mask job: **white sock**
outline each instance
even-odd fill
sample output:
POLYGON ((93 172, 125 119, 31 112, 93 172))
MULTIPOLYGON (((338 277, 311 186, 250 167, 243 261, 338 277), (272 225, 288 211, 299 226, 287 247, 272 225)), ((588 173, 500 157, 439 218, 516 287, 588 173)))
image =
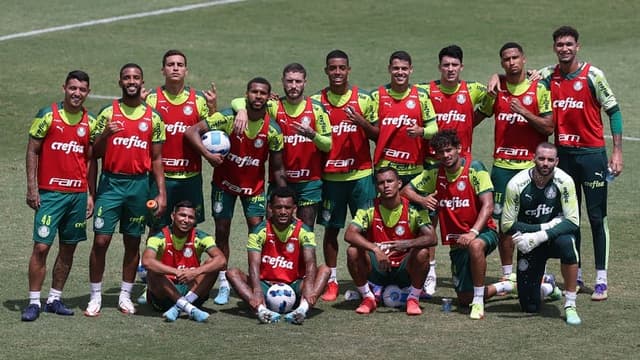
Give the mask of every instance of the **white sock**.
POLYGON ((418 299, 422 292, 422 289, 420 288, 416 288, 412 286, 410 286, 409 291, 409 293, 407 297, 409 299, 413 298, 414 299, 418 299))
POLYGON ((218 277, 219 288, 225 287, 229 288, 229 284, 226 277, 226 271, 220 271, 218 277))
POLYGON ((429 263, 430 265, 429 271, 427 276, 436 277, 436 261, 434 260, 429 263))
POLYGON ((502 272, 504 277, 508 277, 513 271, 513 265, 511 264, 507 265, 502 265, 502 272))
POLYGON ((51 288, 48 296, 47 303, 51 303, 56 300, 60 300, 61 298, 62 292, 63 291, 52 288, 51 288))
POLYGON ((553 292, 553 287, 548 283, 542 283, 540 289, 542 299, 543 298, 549 295, 553 292))
POLYGON ((121 284, 120 298, 125 297, 130 299, 131 295, 131 292, 134 284, 129 282, 122 281, 121 284))
POLYGON ((336 267, 332 267, 331 269, 330 267, 331 272, 330 277, 328 282, 336 282, 337 284, 337 269, 336 267))
POLYGON ((513 290, 513 286, 512 282, 508 281, 502 281, 500 282, 494 284, 494 285, 496 289, 496 292, 499 293, 511 292, 513 290))
POLYGON ((39 291, 29 291, 29 304, 35 304, 39 307, 41 307, 41 299, 40 301, 41 292, 39 291))
POLYGON ((262 311, 267 310, 267 309, 264 304, 260 304, 257 309, 257 311, 258 313, 262 311))
POLYGON ((199 297, 197 294, 191 291, 190 291, 183 297, 190 303, 194 303, 199 297))
POLYGON ((365 284, 365 285, 357 287, 357 288, 361 295, 363 299, 366 297, 374 298, 374 295, 370 288, 368 284, 365 284))
POLYGON ((296 312, 300 312, 306 315, 306 314, 309 309, 309 305, 306 299, 302 298, 298 307, 296 310, 296 312))
POLYGON ((195 307, 190 303, 183 297, 180 297, 176 303, 176 306, 181 310, 182 310, 188 314, 192 313, 191 312, 195 307))
POLYGON ((575 291, 573 292, 566 291, 565 294, 565 303, 564 307, 574 307, 576 306, 576 302, 577 294, 575 291))
POLYGON ((101 301, 101 294, 102 282, 99 282, 95 283, 90 283, 90 300, 92 300, 96 299, 101 301))
POLYGON ((607 270, 596 270, 596 284, 607 284, 607 270))
POLYGON ((472 302, 474 304, 483 304, 484 302, 484 298, 485 286, 482 286, 478 287, 474 286, 474 294, 472 302))

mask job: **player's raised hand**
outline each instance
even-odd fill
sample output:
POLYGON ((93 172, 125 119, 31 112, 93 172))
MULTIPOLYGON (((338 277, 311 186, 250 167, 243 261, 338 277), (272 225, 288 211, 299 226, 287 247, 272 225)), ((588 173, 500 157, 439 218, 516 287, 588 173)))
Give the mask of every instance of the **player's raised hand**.
POLYGON ((244 109, 240 109, 237 113, 234 119, 234 122, 233 133, 237 135, 241 135, 247 128, 248 124, 248 114, 246 110, 244 109))
POLYGON ((314 130, 308 125, 297 122, 296 123, 295 121, 291 123, 293 128, 294 128, 299 135, 304 136, 310 139, 314 138, 316 134, 315 130, 314 130))
POLYGON ((140 92, 140 96, 141 100, 146 101, 146 99, 150 93, 151 91, 147 89, 143 86, 142 87, 140 92))
POLYGON ((211 82, 210 87, 211 88, 207 90, 203 90, 203 94, 206 100, 208 109, 209 109, 209 114, 214 114, 217 110, 217 90, 216 86, 214 82, 211 82))
POLYGON ((424 128, 417 125, 415 125, 408 128, 407 129, 407 135, 412 138, 423 137, 424 133, 424 128))
POLYGON ((487 93, 495 97, 501 91, 500 78, 498 74, 492 74, 489 79, 487 85, 487 93))

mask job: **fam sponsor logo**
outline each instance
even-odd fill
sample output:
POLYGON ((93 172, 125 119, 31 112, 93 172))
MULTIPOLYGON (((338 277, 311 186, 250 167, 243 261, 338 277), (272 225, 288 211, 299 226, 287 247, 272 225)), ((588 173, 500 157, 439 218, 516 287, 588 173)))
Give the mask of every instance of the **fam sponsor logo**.
POLYGON ((413 126, 417 124, 417 119, 411 118, 407 115, 403 114, 398 117, 386 117, 382 119, 382 125, 385 126, 392 126, 398 128, 405 126, 409 127, 413 126))
POLYGON ((188 127, 184 122, 180 121, 173 124, 166 124, 165 131, 167 135, 174 135, 177 133, 185 133, 188 127))
POLYGON ((301 169, 297 170, 286 170, 285 173, 287 178, 291 178, 292 179, 306 177, 310 176, 310 170, 308 169, 301 169))
POLYGON ((226 187, 230 190, 236 193, 250 195, 252 194, 252 188, 244 188, 232 183, 225 179, 224 181, 223 179, 222 185, 226 187))
POLYGON ((462 198, 455 196, 453 198, 449 199, 441 199, 439 202, 439 207, 443 208, 447 208, 453 211, 454 210, 461 208, 469 208, 470 206, 470 200, 468 199, 462 198))
POLYGON ((346 168, 351 166, 355 164, 355 159, 353 158, 349 158, 347 159, 331 159, 326 161, 325 166, 326 167, 342 168, 346 168))
POLYGON ((263 255, 262 258, 262 263, 271 267, 275 269, 278 268, 292 270, 294 267, 293 261, 288 260, 284 257, 282 256, 274 257, 267 255, 263 255))
POLYGON ((75 141, 72 141, 67 143, 61 142, 55 142, 51 143, 51 150, 56 151, 61 151, 66 154, 75 153, 79 154, 83 154, 84 152, 84 146, 75 141))
POLYGON ((558 133, 558 140, 561 142, 579 142, 581 138, 581 136, 576 134, 564 134, 560 133, 559 135, 558 133))
POLYGON ((529 156, 529 152, 527 149, 523 149, 504 147, 498 147, 496 150, 496 155, 518 156, 529 156))
POLYGON ((60 187, 75 188, 81 188, 83 184, 83 181, 78 179, 69 179, 53 177, 49 179, 49 185, 52 185, 60 187))
POLYGON ((568 109, 584 109, 584 102, 582 101, 577 100, 572 97, 567 97, 569 98, 554 100, 552 104, 553 109, 557 109, 562 111, 566 111, 568 109))
POLYGON ((122 146, 127 149, 134 148, 144 149, 148 149, 148 142, 141 139, 136 135, 128 137, 114 137, 111 143, 115 146, 122 146))
POLYGON ((384 151, 384 155, 389 158, 399 159, 403 159, 406 160, 410 159, 410 153, 408 152, 398 150, 390 148, 385 148, 384 151))
POLYGON ((180 159, 166 158, 162 158, 162 162, 164 166, 180 167, 184 167, 189 166, 191 160, 187 159, 180 159))

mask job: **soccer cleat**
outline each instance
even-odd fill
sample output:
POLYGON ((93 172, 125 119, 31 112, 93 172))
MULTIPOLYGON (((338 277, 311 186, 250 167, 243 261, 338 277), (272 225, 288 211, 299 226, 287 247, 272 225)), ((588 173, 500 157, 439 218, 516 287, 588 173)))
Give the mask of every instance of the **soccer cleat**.
POLYGON ((21 316, 21 320, 24 321, 28 321, 28 322, 36 320, 39 316, 40 312, 40 308, 41 307, 36 304, 30 304, 22 311, 21 316))
POLYGON ((408 299, 407 300, 406 307, 406 311, 407 315, 411 316, 420 315, 422 314, 422 311, 419 305, 419 303, 418 299, 414 298, 410 298, 408 299))
POLYGON ((375 311, 377 307, 377 304, 375 299, 370 297, 365 297, 362 301, 360 305, 355 309, 356 313, 361 314, 367 314, 371 313, 375 311))
POLYGON ((581 324, 581 320, 577 312, 576 307, 572 306, 568 306, 570 307, 565 307, 566 323, 569 325, 579 325, 581 324))
POLYGON ((143 305, 147 304, 147 287, 145 286, 141 295, 137 298, 136 302, 141 305, 143 305))
POLYGON ((325 292, 322 294, 321 299, 326 302, 332 302, 336 300, 339 292, 339 287, 337 282, 333 281, 329 281, 326 286, 325 292))
POLYGON ((555 286, 552 293, 548 296, 548 298, 550 301, 554 301, 558 300, 562 298, 562 292, 559 287, 555 286))
POLYGON ((135 314, 136 310, 134 305, 130 298, 128 297, 120 297, 119 300, 118 305, 118 309, 124 314, 131 315, 135 314))
POLYGON ((423 286, 423 293, 426 298, 429 299, 433 296, 436 290, 436 283, 437 279, 435 275, 433 276, 427 276, 423 286))
POLYGON ((173 322, 177 320, 180 315, 180 309, 175 305, 165 312, 162 315, 166 322, 173 322))
POLYGON ((84 311, 84 315, 88 317, 96 317, 100 315, 101 307, 101 299, 91 299, 88 304, 86 310, 84 311))
POLYGON ((197 322, 203 322, 207 320, 210 315, 206 312, 194 307, 189 315, 189 317, 197 322))
POLYGON ((224 305, 228 303, 229 299, 230 292, 230 288, 226 286, 225 286, 218 288, 218 293, 216 297, 214 299, 214 303, 218 305, 224 305))
POLYGON ((473 320, 477 320, 484 319, 484 304, 476 303, 472 303, 471 306, 470 318, 473 320))
POLYGON ((260 321, 260 322, 268 324, 269 323, 276 323, 280 321, 281 317, 281 315, 266 308, 266 307, 261 310, 257 314, 260 321))
POLYGON ((594 288, 594 292, 592 293, 591 298, 592 301, 602 301, 607 300, 608 296, 607 289, 607 284, 599 283, 601 284, 596 284, 594 288))
POLYGON ((305 313, 301 311, 296 310, 291 312, 290 312, 285 315, 285 321, 292 324, 298 325, 302 325, 306 317, 305 313))
POLYGON ((68 308, 63 304, 61 300, 55 300, 50 303, 46 303, 44 307, 44 312, 58 314, 58 315, 69 316, 74 315, 74 311, 68 308))
POLYGON ((584 281, 581 279, 577 279, 576 292, 576 293, 580 293, 581 290, 585 288, 584 281))

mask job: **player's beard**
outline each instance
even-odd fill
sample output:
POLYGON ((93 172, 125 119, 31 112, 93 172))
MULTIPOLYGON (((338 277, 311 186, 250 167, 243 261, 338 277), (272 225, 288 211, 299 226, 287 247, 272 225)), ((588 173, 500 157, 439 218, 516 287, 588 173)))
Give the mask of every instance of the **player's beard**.
POLYGON ((140 98, 141 90, 142 89, 139 85, 139 87, 137 87, 135 93, 129 93, 128 88, 130 87, 123 87, 122 90, 122 95, 123 99, 135 99, 140 98))

